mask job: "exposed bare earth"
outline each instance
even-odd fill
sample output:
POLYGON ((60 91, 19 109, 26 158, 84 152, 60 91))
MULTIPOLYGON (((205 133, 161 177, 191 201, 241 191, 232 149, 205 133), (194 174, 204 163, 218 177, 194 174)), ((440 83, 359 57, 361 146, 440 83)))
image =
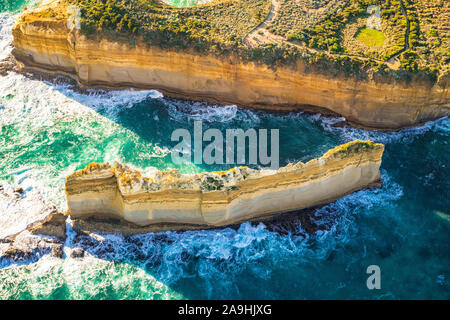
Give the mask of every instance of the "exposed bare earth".
POLYGON ((256 28, 249 33, 244 40, 245 44, 250 47, 255 47, 264 44, 279 43, 284 41, 283 37, 275 35, 265 28, 272 20, 276 18, 280 4, 279 0, 271 0, 271 5, 269 14, 263 22, 256 28))

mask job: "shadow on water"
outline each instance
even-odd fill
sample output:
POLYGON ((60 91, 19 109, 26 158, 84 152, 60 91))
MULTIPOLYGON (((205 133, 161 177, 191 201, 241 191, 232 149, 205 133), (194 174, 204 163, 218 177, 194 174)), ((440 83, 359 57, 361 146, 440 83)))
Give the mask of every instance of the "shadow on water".
MULTIPOLYGON (((142 95, 137 91, 112 92, 99 90, 89 90, 79 94, 70 89, 57 87, 60 92, 97 112, 100 115, 114 122, 122 128, 136 135, 121 138, 121 154, 128 163, 135 163, 140 167, 154 166, 158 168, 166 168, 168 164, 172 167, 178 167, 182 172, 222 170, 230 168, 236 165, 248 165, 257 168, 265 166, 260 163, 256 165, 249 164, 248 147, 248 139, 246 139, 246 163, 238 164, 187 164, 187 168, 174 164, 168 152, 174 148, 179 141, 172 141, 171 136, 176 129, 185 129, 190 132, 192 141, 191 149, 193 161, 194 143, 194 121, 201 121, 203 132, 209 129, 220 129, 224 140, 223 149, 225 163, 226 129, 260 130, 267 129, 269 136, 267 140, 269 153, 272 149, 270 137, 272 129, 279 129, 279 162, 281 167, 291 162, 306 161, 321 155, 329 149, 341 143, 332 133, 324 132, 321 123, 321 117, 301 115, 301 113, 275 114, 245 109, 232 105, 219 105, 202 102, 185 101, 159 97, 159 93, 155 91, 148 91, 142 95), (150 150, 154 152, 156 147, 160 150, 165 150, 166 154, 158 159, 153 158, 146 164, 139 160, 143 150, 150 150), (127 101, 127 94, 131 102, 127 101)), ((203 149, 209 142, 204 141, 202 145, 203 149)))
MULTIPOLYGON (((403 130, 397 133, 382 133, 346 128, 332 128, 323 117, 299 115, 270 115, 229 106, 214 106, 161 98, 141 97, 135 92, 115 93, 91 91, 84 95, 58 84, 49 84, 54 90, 94 111, 95 119, 75 119, 73 124, 54 123, 37 131, 31 131, 32 136, 25 145, 13 139, 24 138, 20 133, 35 128, 9 126, 2 130, 2 137, 11 149, 4 151, 9 160, 0 171, 8 172, 29 163, 33 165, 52 164, 53 175, 65 172, 75 164, 77 169, 85 166, 92 161, 121 161, 141 168, 154 167, 163 170, 174 166, 166 152, 176 145, 169 138, 175 128, 185 128, 192 132, 192 121, 201 119, 206 128, 217 128, 222 131, 228 128, 280 128, 280 165, 296 161, 304 161, 319 156, 331 147, 355 139, 371 139, 386 145, 382 166, 383 187, 379 190, 357 192, 321 209, 320 214, 334 218, 330 231, 317 230, 314 234, 302 236, 272 232, 261 224, 245 223, 234 229, 158 233, 125 237, 117 235, 79 235, 66 245, 76 255, 90 255, 109 261, 133 265, 189 298, 260 298, 264 299, 373 298, 419 298, 450 299, 450 245, 448 238, 450 227, 449 216, 450 164, 450 119, 442 119, 418 128, 403 130), (382 290, 368 291, 365 285, 367 265, 379 264, 382 274, 382 290), (32 150, 25 150, 29 144, 32 150)), ((225 168, 201 166, 189 166, 186 171, 216 170, 225 168)), ((23 109, 33 109, 28 105, 37 97, 30 97, 30 101, 23 102, 23 109)), ((16 10, 18 1, 12 1, 8 10, 16 10)), ((38 121, 47 121, 37 115, 38 121)))
POLYGON ((317 222, 325 228, 309 234, 298 224, 296 230, 282 234, 275 232, 276 227, 260 223, 245 223, 232 228, 196 231, 152 233, 131 236, 96 234, 77 234, 70 246, 76 259, 90 255, 104 260, 128 264, 143 270, 160 282, 189 299, 216 298, 220 299, 243 298, 267 299, 380 298, 444 297, 449 287, 447 265, 450 260, 448 243, 443 240, 450 227, 428 216, 420 218, 424 231, 419 236, 413 227, 418 221, 403 221, 395 215, 406 211, 416 218, 422 209, 406 204, 393 205, 397 198, 378 193, 372 195, 364 190, 315 211, 317 222), (366 278, 365 268, 372 264, 380 265, 383 271, 383 291, 368 291, 364 286, 366 278), (428 290, 412 293, 408 289, 420 284, 428 290), (369 203, 375 208, 368 208, 367 197, 373 197, 369 203), (378 201, 385 203, 377 206, 378 201))
MULTIPOLYGON (((162 170, 175 166, 167 153, 162 152, 156 157, 148 157, 163 150, 169 150, 177 143, 170 140, 171 133, 178 128, 188 129, 192 135, 193 120, 203 120, 204 129, 215 128, 223 131, 229 128, 280 129, 280 165, 297 161, 306 161, 341 143, 356 139, 369 139, 386 144, 382 167, 383 188, 377 190, 357 192, 318 210, 322 217, 333 217, 333 222, 328 230, 316 230, 310 235, 279 234, 260 224, 245 223, 236 228, 138 235, 127 237, 116 235, 78 235, 68 246, 76 256, 89 255, 108 261, 116 261, 137 267, 187 298, 287 298, 405 298, 448 297, 448 267, 450 263, 448 236, 449 223, 433 212, 438 211, 448 215, 448 197, 450 169, 449 119, 442 119, 417 128, 394 133, 383 133, 347 128, 334 128, 322 117, 297 114, 276 115, 242 109, 235 106, 216 106, 155 97, 156 92, 102 92, 97 90, 81 94, 60 85, 50 84, 57 91, 94 111, 95 119, 82 119, 83 139, 79 138, 79 130, 63 127, 60 139, 65 141, 64 148, 54 150, 50 156, 54 159, 60 154, 64 169, 74 162, 79 169, 92 161, 115 161, 129 163, 140 168, 155 167, 162 170), (384 275, 382 292, 369 292, 365 286, 365 268, 372 264, 380 264, 384 275), (71 144, 74 149, 67 157, 71 144), (419 292, 414 288, 426 286, 419 292)), ((189 166, 186 172, 223 169, 224 166, 189 166)), ((56 122, 53 127, 60 130, 56 122)))
MULTIPOLYGON (((229 298, 236 297, 236 287, 229 291, 216 283, 222 278, 231 277, 225 283, 229 282, 233 278, 238 281, 248 273, 251 278, 260 278, 254 274, 253 264, 260 265, 265 258, 265 250, 270 248, 272 242, 283 242, 291 247, 288 251, 296 250, 295 246, 319 233, 329 232, 333 226, 334 221, 337 217, 337 211, 333 209, 314 208, 296 212, 286 213, 263 222, 249 222, 228 227, 205 230, 149 233, 130 235, 126 236, 119 234, 104 234, 89 230, 82 232, 77 232, 73 239, 66 244, 70 251, 70 257, 76 259, 82 259, 89 255, 103 260, 128 264, 145 271, 159 282, 189 299, 204 299, 213 296, 221 298, 229 298), (218 291, 225 290, 219 294, 205 291, 205 288, 210 288, 215 285, 222 288, 218 291)), ((264 296, 252 292, 255 298, 264 296)), ((269 280, 266 275, 263 280, 269 280)), ((271 260, 265 262, 271 264, 271 260)))

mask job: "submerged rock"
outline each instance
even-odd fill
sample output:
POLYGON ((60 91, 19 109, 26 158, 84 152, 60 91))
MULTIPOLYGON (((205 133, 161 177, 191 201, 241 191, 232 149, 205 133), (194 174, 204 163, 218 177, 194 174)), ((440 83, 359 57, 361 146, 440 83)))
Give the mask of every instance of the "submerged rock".
POLYGON ((36 261, 44 255, 49 254, 54 257, 62 258, 63 254, 63 248, 64 242, 57 238, 41 235, 34 235, 28 231, 24 231, 16 236, 12 239, 4 240, 0 241, 0 265, 10 262, 13 263, 31 261, 36 261))
POLYGON ((434 213, 440 218, 448 222, 449 224, 450 222, 450 215, 440 211, 435 210, 434 213))
POLYGON ((55 257, 63 257, 63 246, 66 236, 65 224, 66 216, 57 212, 57 209, 52 205, 47 204, 37 192, 32 192, 28 194, 21 188, 14 188, 8 185, 3 185, 0 189, 0 264, 21 262, 38 260, 41 256, 49 254, 55 257))
MULTIPOLYGON (((7 72, 14 70, 16 66, 16 61, 13 55, 10 54, 4 59, 0 61, 0 76, 5 76, 9 73, 7 72)), ((0 109, 2 109, 2 106, 0 106, 0 109)))
POLYGON ((23 194, 24 191, 22 187, 19 187, 15 189, 14 192, 19 194, 23 194))
POLYGON ((63 214, 59 213, 54 213, 49 220, 37 226, 31 230, 32 234, 48 236, 53 237, 63 242, 66 240, 66 221, 67 217, 63 214))
POLYGON ((26 230, 33 230, 52 220, 59 219, 54 216, 58 214, 56 207, 45 202, 42 197, 38 192, 25 192, 22 187, 15 188, 9 185, 4 184, 0 192, 0 240, 5 239, 12 239, 20 233, 26 230))
POLYGON ((83 258, 85 254, 85 251, 83 249, 79 248, 76 248, 71 251, 71 255, 69 255, 73 258, 83 258))

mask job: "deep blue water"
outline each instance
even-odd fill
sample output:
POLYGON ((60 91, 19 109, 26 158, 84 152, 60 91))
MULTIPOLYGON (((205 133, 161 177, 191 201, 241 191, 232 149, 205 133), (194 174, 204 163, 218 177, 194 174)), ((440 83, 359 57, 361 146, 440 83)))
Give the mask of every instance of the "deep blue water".
MULTIPOLYGON (((92 161, 118 161, 146 171, 175 167, 168 152, 175 145, 169 138, 175 128, 192 130, 193 120, 202 120, 205 128, 253 128, 280 129, 280 164, 306 160, 319 156, 331 147, 356 139, 369 139, 387 145, 381 167, 383 188, 354 193, 318 210, 316 214, 319 223, 329 226, 326 230, 304 236, 294 234, 282 235, 268 230, 264 224, 252 225, 244 222, 238 230, 228 229, 179 233, 149 234, 126 238, 116 235, 96 235, 67 240, 67 248, 83 247, 88 254, 82 259, 44 257, 35 262, 0 266, 0 298, 83 299, 196 299, 200 298, 235 299, 347 299, 351 298, 400 299, 450 299, 449 189, 450 163, 450 118, 444 118, 419 127, 392 133, 384 133, 348 128, 335 128, 331 124, 337 120, 314 115, 295 114, 278 115, 241 109, 235 106, 217 106, 166 99, 155 91, 93 92, 83 95, 66 86, 30 80, 14 73, 0 78, 0 181, 26 187, 26 192, 40 191, 47 200, 64 209, 63 183, 66 175, 92 161), (368 265, 378 265, 381 270, 381 290, 368 290, 366 284, 368 265)), ((0 46, 2 54, 6 54, 13 18, 10 12, 0 15, 0 46)), ((190 172, 224 168, 224 166, 182 165, 181 171, 190 172)))

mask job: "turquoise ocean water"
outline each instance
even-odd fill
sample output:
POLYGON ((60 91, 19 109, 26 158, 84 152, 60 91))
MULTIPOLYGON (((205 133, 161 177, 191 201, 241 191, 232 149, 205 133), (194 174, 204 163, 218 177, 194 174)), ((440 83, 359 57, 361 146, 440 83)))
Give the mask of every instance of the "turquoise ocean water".
MULTIPOLYGON (((194 120, 203 120, 204 128, 280 128, 280 164, 307 160, 320 155, 331 147, 356 139, 371 139, 386 145, 382 166, 383 187, 377 190, 356 192, 321 209, 316 213, 319 223, 331 225, 327 230, 306 236, 282 235, 267 230, 264 224, 252 225, 244 222, 238 230, 228 229, 178 233, 148 234, 126 238, 116 235, 98 235, 94 237, 68 238, 67 248, 83 247, 87 253, 83 259, 42 257, 38 261, 0 265, 0 299, 196 299, 200 298, 329 299, 368 298, 381 299, 417 298, 450 299, 450 249, 449 234, 450 118, 444 118, 419 127, 392 133, 384 133, 332 126, 338 119, 303 114, 275 115, 241 109, 236 106, 216 106, 204 103, 190 103, 167 99, 156 91, 134 91, 106 92, 93 90, 86 94, 77 93, 69 87, 28 79, 14 72, 0 78, 0 183, 21 185, 30 196, 38 192, 49 202, 56 204, 61 210, 65 209, 63 188, 65 176, 93 161, 119 161, 148 172, 153 170, 174 168, 169 152, 174 145, 169 136, 176 127, 192 130, 194 120), (366 286, 366 267, 376 264, 381 267, 381 290, 368 290, 366 286)), ((11 31, 17 11, 31 2, 0 0, 0 60, 10 52, 11 31)), ((189 164, 179 168, 184 172, 196 172, 222 168, 189 164)))

